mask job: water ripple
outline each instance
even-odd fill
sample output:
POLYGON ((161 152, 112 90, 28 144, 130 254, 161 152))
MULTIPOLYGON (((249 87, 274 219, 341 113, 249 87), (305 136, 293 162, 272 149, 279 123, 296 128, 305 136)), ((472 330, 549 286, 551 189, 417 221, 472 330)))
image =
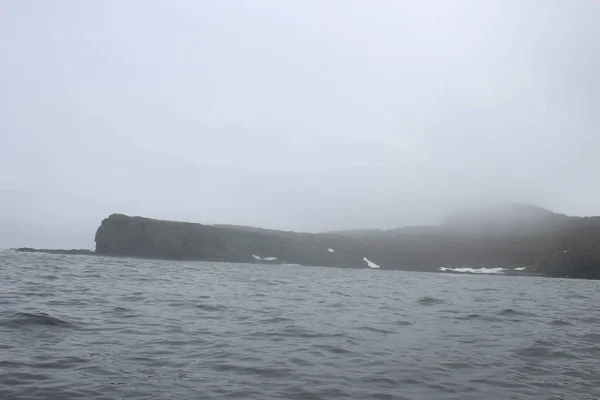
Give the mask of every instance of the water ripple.
POLYGON ((0 258, 0 397, 4 399, 372 399, 600 399, 600 309, 594 306, 600 301, 600 282, 555 279, 451 275, 382 271, 162 261, 2 252, 0 258))
POLYGON ((12 328, 19 328, 29 326, 53 326, 60 327, 71 326, 72 324, 67 321, 42 312, 35 313, 23 312, 16 312, 8 315, 3 315, 0 321, 1 326, 12 328))

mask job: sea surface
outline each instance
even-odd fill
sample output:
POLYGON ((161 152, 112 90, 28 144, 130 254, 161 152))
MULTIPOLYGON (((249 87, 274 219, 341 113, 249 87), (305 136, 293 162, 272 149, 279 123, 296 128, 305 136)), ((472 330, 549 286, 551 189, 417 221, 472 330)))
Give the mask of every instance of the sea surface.
POLYGON ((594 281, 487 275, 471 275, 268 265, 154 261, 120 258, 17 253, 8 250, 0 253, 0 399, 429 399, 600 399, 600 281, 594 281))

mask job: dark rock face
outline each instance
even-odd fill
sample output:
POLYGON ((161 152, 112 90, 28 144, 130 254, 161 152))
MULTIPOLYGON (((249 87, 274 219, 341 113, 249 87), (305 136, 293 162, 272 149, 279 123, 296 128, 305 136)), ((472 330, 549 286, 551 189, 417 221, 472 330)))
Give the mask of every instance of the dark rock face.
POLYGON ((534 264, 534 270, 542 271, 550 276, 592 279, 600 279, 600 217, 587 217, 585 218, 572 218, 562 225, 561 229, 554 233, 551 243, 547 246, 548 250, 543 256, 538 258, 534 264))
POLYGON ((114 214, 103 221, 96 234, 96 251, 99 254, 185 260, 199 260, 253 263, 258 262, 277 262, 307 265, 319 265, 332 266, 344 263, 348 266, 360 267, 367 265, 361 261, 365 255, 352 246, 359 244, 355 240, 336 235, 295 233, 234 226, 217 226, 157 220, 139 217, 130 217, 119 214, 114 214), (338 248, 332 253, 327 249, 338 248))
POLYGON ((583 253, 567 254, 569 253, 557 253, 539 258, 534 265, 534 270, 543 271, 549 276, 556 277, 565 277, 587 279, 600 279, 600 259, 596 256, 583 253))
POLYGON ((458 213, 452 216, 440 227, 418 227, 402 228, 385 231, 377 230, 348 231, 314 234, 288 232, 227 225, 207 225, 167 221, 113 214, 103 221, 96 234, 96 254, 184 260, 200 260, 251 263, 264 262, 359 268, 367 267, 364 257, 386 269, 436 271, 442 266, 451 268, 466 266, 488 268, 530 266, 525 273, 600 279, 600 218, 576 218, 557 214, 532 206, 517 205, 497 209, 458 213))

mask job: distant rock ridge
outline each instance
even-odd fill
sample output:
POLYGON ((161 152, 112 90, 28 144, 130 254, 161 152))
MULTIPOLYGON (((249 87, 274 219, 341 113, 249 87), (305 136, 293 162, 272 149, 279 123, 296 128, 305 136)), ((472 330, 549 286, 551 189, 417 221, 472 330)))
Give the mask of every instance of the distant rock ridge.
POLYGON ((351 230, 316 234, 281 231, 234 225, 205 225, 196 223, 176 222, 114 214, 103 220, 96 234, 96 254, 183 260, 198 260, 252 263, 261 262, 338 267, 364 268, 366 259, 383 269, 394 269, 428 271, 469 266, 480 268, 505 268, 515 274, 520 273, 522 266, 530 266, 525 273, 600 279, 600 217, 580 218, 557 214, 539 207, 522 204, 510 204, 485 209, 461 211, 450 215, 440 226, 399 228, 388 230, 351 230))
POLYGON ((321 233, 306 233, 274 230, 232 225, 207 225, 114 214, 103 220, 95 235, 96 248, 94 253, 88 250, 42 250, 23 248, 16 251, 70 254, 116 256, 178 260, 195 260, 246 263, 259 263, 354 268, 392 269, 420 271, 504 271, 504 274, 600 279, 600 217, 570 217, 533 206, 521 204, 510 204, 495 207, 461 211, 449 215, 441 225, 408 227, 385 230, 350 230, 321 233))

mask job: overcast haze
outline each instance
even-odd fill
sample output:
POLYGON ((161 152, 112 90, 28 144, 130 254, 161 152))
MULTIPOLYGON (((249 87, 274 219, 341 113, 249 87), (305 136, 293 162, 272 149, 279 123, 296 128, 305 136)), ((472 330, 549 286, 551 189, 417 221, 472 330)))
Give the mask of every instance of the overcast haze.
POLYGON ((405 225, 438 223, 446 212, 471 204, 498 201, 528 202, 571 215, 600 215, 599 71, 600 1, 550 1, 383 1, 275 1, 109 1, 47 1, 3 0, 0 7, 0 248, 18 246, 91 248, 98 223, 112 212, 197 222, 245 224, 279 229, 314 231, 355 228, 388 228, 405 225))

